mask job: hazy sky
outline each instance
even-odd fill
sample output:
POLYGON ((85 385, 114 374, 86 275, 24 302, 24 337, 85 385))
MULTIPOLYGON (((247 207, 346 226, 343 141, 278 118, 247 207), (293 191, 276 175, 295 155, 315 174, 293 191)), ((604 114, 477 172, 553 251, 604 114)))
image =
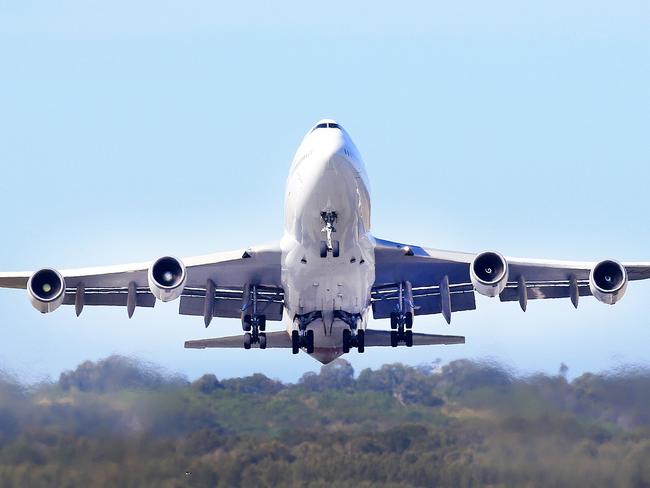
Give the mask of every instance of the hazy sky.
MULTIPOLYGON (((373 191, 373 232, 379 237, 435 247, 472 251, 494 249, 511 256, 580 259, 650 260, 650 90, 650 2, 641 1, 453 2, 272 2, 70 1, 52 2, 0 0, 0 203, 3 208, 0 269, 8 271, 121 263, 152 259, 170 252, 184 257, 280 239, 284 185, 291 158, 303 134, 321 117, 334 117, 347 128, 366 160, 373 191)), ((201 318, 176 316, 177 302, 139 310, 129 322, 126 310, 87 308, 78 320, 70 306, 44 317, 32 309, 23 291, 0 291, 0 367, 34 380, 112 353, 136 355, 192 377, 207 371, 222 377, 259 371, 289 381, 320 365, 304 354, 294 357, 287 351, 184 351, 183 340, 238 333, 238 320, 215 320, 206 332, 201 318)), ((568 300, 531 302, 525 315, 516 305, 477 297, 478 311, 455 314, 450 327, 437 315, 418 319, 418 331, 467 335, 466 346, 367 350, 366 355, 348 354, 356 369, 396 361, 414 364, 461 357, 498 359, 518 370, 555 372, 563 360, 572 374, 650 361, 650 282, 633 284, 622 302, 613 308, 585 298, 576 312, 568 300)))

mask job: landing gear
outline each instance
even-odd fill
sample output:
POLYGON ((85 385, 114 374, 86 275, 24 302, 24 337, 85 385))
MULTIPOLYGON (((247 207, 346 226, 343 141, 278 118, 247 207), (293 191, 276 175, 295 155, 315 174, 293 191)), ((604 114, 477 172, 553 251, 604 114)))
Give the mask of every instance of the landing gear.
POLYGON ((332 211, 321 212, 321 217, 325 225, 322 229, 322 232, 325 233, 325 239, 320 242, 320 258, 326 258, 328 253, 331 252, 333 257, 336 258, 340 256, 340 242, 337 240, 333 240, 332 235, 336 231, 334 224, 337 220, 338 217, 336 212, 332 211))
POLYGON ((242 315, 242 327, 244 331, 244 349, 250 349, 253 344, 258 344, 260 349, 265 349, 267 344, 265 331, 266 327, 266 315, 258 313, 258 298, 257 294, 258 290, 256 284, 245 288, 243 293, 244 303, 242 315), (250 311, 249 314, 245 312, 250 311))
POLYGON ((408 282, 398 284, 398 295, 397 310, 391 313, 390 317, 391 331, 391 347, 397 347, 401 341, 408 347, 413 347, 413 332, 412 332, 414 313, 414 305, 411 284, 408 282))
POLYGON ((349 353, 351 348, 355 348, 356 347, 359 353, 363 353, 365 350, 365 330, 358 330, 355 334, 349 329, 344 329, 342 342, 343 342, 343 353, 349 353))
POLYGON ((346 323, 350 327, 343 330, 342 335, 342 348, 344 353, 348 353, 351 348, 357 348, 359 353, 363 353, 365 350, 365 330, 358 328, 358 324, 361 320, 361 316, 358 314, 354 314, 343 311, 334 311, 334 317, 346 323))
POLYGON ((314 331, 310 329, 308 331, 307 326, 315 320, 322 318, 322 312, 312 312, 304 315, 297 315, 294 320, 298 326, 298 330, 292 330, 292 350, 293 354, 297 354, 301 348, 304 348, 308 354, 312 354, 314 351, 314 331))
POLYGON ((295 329, 292 333, 292 353, 297 355, 301 348, 304 348, 308 354, 312 354, 314 351, 314 330, 308 330, 301 334, 301 332, 295 329))
POLYGON ((259 329, 253 328, 253 332, 248 332, 244 334, 244 349, 251 349, 252 344, 258 344, 260 349, 265 349, 267 344, 266 334, 257 330, 259 329))

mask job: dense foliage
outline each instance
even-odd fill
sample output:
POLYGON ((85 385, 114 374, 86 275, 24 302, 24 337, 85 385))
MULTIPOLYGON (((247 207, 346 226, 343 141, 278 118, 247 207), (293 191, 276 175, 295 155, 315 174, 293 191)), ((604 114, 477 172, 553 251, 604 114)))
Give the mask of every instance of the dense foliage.
POLYGON ((87 362, 61 376, 58 382, 25 388, 8 377, 0 377, 0 486, 183 486, 281 486, 340 487, 375 486, 650 486, 650 373, 639 369, 607 375, 586 374, 568 383, 563 368, 558 376, 515 377, 499 366, 460 360, 441 367, 414 368, 396 364, 355 374, 349 363, 341 360, 322 368, 320 374, 307 374, 293 386, 259 375, 222 381, 210 373, 191 383, 130 359, 113 357, 97 363, 87 362))

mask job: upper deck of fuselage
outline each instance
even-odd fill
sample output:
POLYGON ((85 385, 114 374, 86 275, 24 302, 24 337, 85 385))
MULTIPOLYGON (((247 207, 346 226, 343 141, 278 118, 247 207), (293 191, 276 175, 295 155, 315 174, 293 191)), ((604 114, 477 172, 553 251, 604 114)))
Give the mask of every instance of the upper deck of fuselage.
POLYGON ((348 133, 341 124, 332 119, 321 119, 306 134, 297 150, 293 160, 290 172, 290 176, 298 166, 305 163, 315 166, 327 164, 334 158, 350 165, 364 182, 368 189, 369 183, 362 158, 356 146, 348 133))

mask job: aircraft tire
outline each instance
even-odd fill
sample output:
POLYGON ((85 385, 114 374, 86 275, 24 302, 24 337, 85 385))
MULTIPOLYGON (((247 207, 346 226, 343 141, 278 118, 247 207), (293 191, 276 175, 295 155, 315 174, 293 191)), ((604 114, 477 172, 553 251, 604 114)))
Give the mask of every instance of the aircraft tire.
POLYGON ((306 339, 306 345, 307 353, 311 355, 314 351, 314 331, 312 330, 308 330, 305 335, 306 339))
POLYGON ((398 334, 398 332, 393 330, 393 331, 390 332, 391 343, 391 347, 397 347, 399 339, 398 334))
POLYGON ((244 348, 248 350, 249 349, 251 348, 252 341, 252 337, 250 333, 246 333, 244 336, 244 348))
POLYGON ((332 254, 334 258, 338 258, 340 254, 340 243, 338 240, 334 240, 332 244, 332 254))
POLYGON ((300 349, 300 336, 299 331, 295 330, 293 331, 292 332, 292 352, 294 355, 298 353, 300 349))
POLYGON ((328 253, 327 244, 325 241, 320 241, 320 257, 322 258, 326 258, 328 253))
POLYGON ((350 349, 351 337, 351 331, 348 329, 344 329, 343 332, 343 341, 342 339, 343 345, 343 352, 345 353, 349 353, 350 349))
POLYGON ((411 330, 407 330, 405 333, 405 342, 407 347, 412 347, 413 345, 413 333, 411 330))
POLYGON ((411 329, 413 326, 413 313, 411 312, 407 312, 405 315, 405 326, 407 329, 411 329))
POLYGON ((365 349, 365 330, 362 329, 357 331, 357 344, 358 352, 360 353, 364 353, 365 349))
POLYGON ((252 325, 252 319, 251 315, 246 314, 248 315, 244 315, 243 319, 242 324, 244 331, 249 332, 251 331, 252 325))
POLYGON ((398 327, 398 316, 396 312, 392 312, 390 315, 390 321, 391 329, 392 329, 396 330, 398 327))
POLYGON ((266 316, 264 315, 260 315, 258 318, 258 326, 260 331, 265 331, 266 325, 266 316))
POLYGON ((267 343, 267 338, 265 333, 261 333, 259 336, 259 348, 262 349, 266 349, 267 343))

